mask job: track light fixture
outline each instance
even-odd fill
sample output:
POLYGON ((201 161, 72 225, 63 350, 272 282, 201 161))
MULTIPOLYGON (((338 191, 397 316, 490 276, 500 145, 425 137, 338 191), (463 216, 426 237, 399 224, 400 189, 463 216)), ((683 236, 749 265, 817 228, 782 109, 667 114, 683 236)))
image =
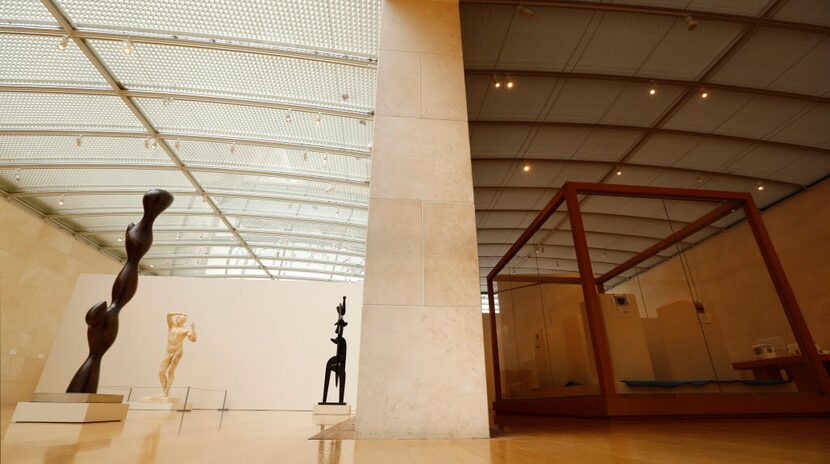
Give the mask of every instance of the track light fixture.
POLYGON ((236 144, 234 143, 232 143, 230 147, 230 153, 231 155, 235 154, 236 150, 236 144))
POLYGON ((284 118, 284 119, 286 123, 290 123, 294 120, 293 119, 291 111, 292 110, 288 110, 285 115, 284 118))
POLYGON ((320 126, 322 122, 321 115, 320 113, 317 113, 314 118, 314 124, 318 126, 320 126))
POLYGON ((328 157, 327 154, 324 154, 322 158, 322 163, 323 165, 327 165, 328 161, 328 157))
POLYGON ((700 93, 700 97, 703 99, 707 99, 709 96, 709 94, 707 90, 706 89, 702 89, 700 93))
POLYGON ((651 95, 655 95, 657 91, 656 88, 657 86, 655 82, 653 81, 651 81, 651 85, 649 89, 649 94, 651 95))
POLYGON ((60 40, 57 45, 57 48, 62 51, 67 49, 69 45, 69 41, 70 39, 68 35, 64 35, 60 40))
POLYGON ((689 31, 693 31, 697 29, 699 25, 697 21, 690 15, 692 14, 688 14, 685 18, 687 24, 687 28, 689 31))
POLYGON ((157 142, 155 138, 153 137, 148 137, 145 141, 145 148, 150 149, 154 148, 157 146, 157 142))
POLYGON ((758 180, 756 183, 756 189, 759 191, 763 191, 765 187, 761 180, 758 180))
POLYGON ((696 183, 702 183, 703 181, 702 175, 700 173, 696 173, 695 179, 696 181, 696 183))
POLYGON ((14 177, 16 181, 20 181, 21 179, 21 171, 19 168, 15 170, 15 172, 14 177))
POLYGON ((82 135, 77 135, 74 142, 75 142, 76 147, 81 147, 82 143, 82 135))
POLYGON ((512 89, 514 86, 515 85, 513 80, 512 79, 508 79, 506 83, 506 86, 508 89, 512 89))
POLYGON ((135 50, 134 46, 131 41, 128 39, 123 41, 122 40, 121 49, 122 53, 129 56, 134 54, 135 50))
POLYGON ((58 202, 59 205, 62 206, 65 204, 65 201, 63 196, 61 196, 58 202))
POLYGON ((522 3, 524 2, 520 2, 517 6, 517 10, 522 16, 529 17, 533 17, 536 13, 531 9, 527 7, 522 3))
POLYGON ((615 173, 617 176, 621 176, 623 174, 622 170, 619 166, 615 168, 615 173))

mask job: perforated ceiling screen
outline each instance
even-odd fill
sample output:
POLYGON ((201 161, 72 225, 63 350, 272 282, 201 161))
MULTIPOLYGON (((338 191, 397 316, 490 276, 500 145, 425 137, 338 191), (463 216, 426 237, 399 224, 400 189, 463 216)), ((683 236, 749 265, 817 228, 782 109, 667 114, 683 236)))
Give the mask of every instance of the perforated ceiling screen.
POLYGON ((0 5, 0 186, 2 193, 117 258, 123 258, 123 229, 141 216, 141 195, 151 188, 166 188, 177 197, 173 205, 156 223, 155 246, 143 261, 143 272, 163 275, 356 281, 363 278, 380 0, 251 1, 53 0, 9 0, 0 5))

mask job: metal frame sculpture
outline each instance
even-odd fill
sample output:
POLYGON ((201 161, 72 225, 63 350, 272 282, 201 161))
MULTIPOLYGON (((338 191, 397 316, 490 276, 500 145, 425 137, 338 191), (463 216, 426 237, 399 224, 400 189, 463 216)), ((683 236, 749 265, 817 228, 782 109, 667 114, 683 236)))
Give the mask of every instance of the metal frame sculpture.
POLYGON ((341 304, 337 306, 338 319, 335 325, 336 338, 329 339, 337 346, 336 355, 330 358, 326 365, 324 378, 323 401, 317 404, 336 404, 341 405, 345 404, 344 399, 346 374, 345 370, 346 364, 347 345, 346 341, 343 337, 343 329, 348 324, 343 318, 346 312, 346 297, 344 296, 341 304), (339 382, 339 402, 335 403, 327 402, 327 398, 330 379, 332 373, 335 373, 335 386, 337 387, 339 382))
POLYGON ((792 414, 827 414, 830 410, 830 375, 824 367, 813 339, 754 200, 750 193, 657 187, 566 182, 488 274, 487 283, 495 401, 494 409, 499 412, 610 417, 617 416, 661 415, 792 414), (663 395, 624 395, 616 392, 609 343, 598 295, 605 292, 605 284, 615 277, 718 220, 739 209, 743 210, 793 334, 802 352, 799 362, 806 374, 805 391, 798 394, 690 394, 679 397, 663 395), (494 285, 495 281, 517 281, 539 283, 575 284, 581 286, 586 309, 588 327, 600 389, 600 395, 514 400, 504 398, 502 392, 494 285), (720 202, 719 206, 602 275, 595 277, 580 206, 579 195, 619 196, 720 202), (579 272, 578 276, 499 275, 499 274, 562 205, 566 206, 579 272))
POLYGON ((113 345, 118 332, 118 316, 123 307, 133 298, 137 289, 140 259, 150 250, 153 239, 152 227, 156 218, 172 204, 174 198, 168 191, 158 189, 147 192, 143 197, 144 214, 138 224, 131 224, 127 227, 125 235, 125 246, 127 254, 127 260, 115 281, 112 290, 112 302, 108 308, 105 300, 89 308, 85 318, 88 327, 87 334, 89 353, 85 361, 76 372, 67 389, 66 393, 97 393, 101 360, 106 351, 113 345))

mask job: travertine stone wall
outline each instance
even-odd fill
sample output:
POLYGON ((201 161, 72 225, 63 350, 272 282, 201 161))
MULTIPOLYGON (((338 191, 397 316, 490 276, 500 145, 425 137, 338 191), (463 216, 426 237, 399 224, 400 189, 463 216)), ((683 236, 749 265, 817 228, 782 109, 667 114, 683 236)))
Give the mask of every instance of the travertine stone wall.
POLYGON ((482 339, 476 234, 458 4, 454 1, 384 0, 382 15, 370 198, 363 322, 359 375, 357 428, 358 438, 450 438, 485 437, 489 435, 482 339))
POLYGON ((79 275, 83 273, 97 273, 116 274, 121 267, 119 263, 36 216, 5 199, 0 199, 0 350, 2 369, 0 376, 0 386, 2 405, 28 399, 35 388, 79 275))

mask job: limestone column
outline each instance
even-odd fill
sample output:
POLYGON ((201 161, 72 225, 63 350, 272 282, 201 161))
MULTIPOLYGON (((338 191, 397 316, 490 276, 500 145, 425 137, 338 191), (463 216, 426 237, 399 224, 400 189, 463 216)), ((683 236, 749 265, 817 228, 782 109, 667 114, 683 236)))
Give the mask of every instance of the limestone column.
POLYGON ((489 436, 474 205, 458 5, 457 0, 383 0, 370 194, 357 410, 357 438, 465 438, 489 436))

